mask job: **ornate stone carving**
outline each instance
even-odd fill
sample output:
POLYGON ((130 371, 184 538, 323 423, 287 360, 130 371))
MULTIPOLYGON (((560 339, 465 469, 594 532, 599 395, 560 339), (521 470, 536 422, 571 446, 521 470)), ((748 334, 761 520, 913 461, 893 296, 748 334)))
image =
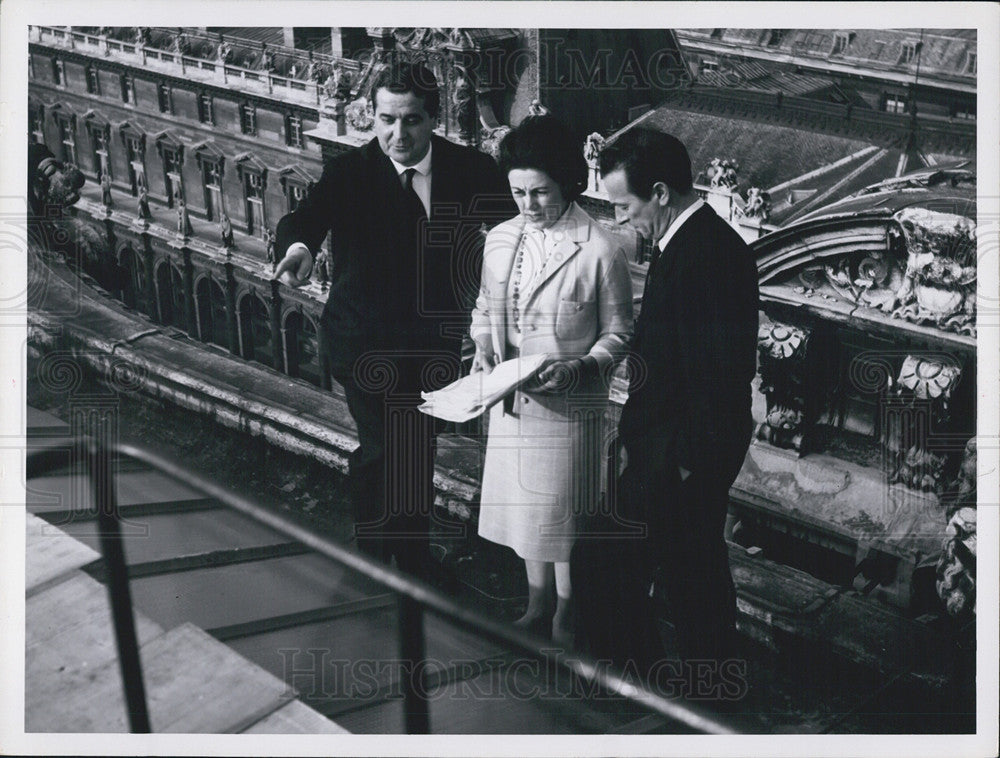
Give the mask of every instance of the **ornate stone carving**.
POLYGON ((505 135, 511 131, 510 126, 500 126, 492 129, 484 129, 481 134, 480 141, 482 150, 490 155, 497 160, 499 152, 499 144, 505 135))
POLYGON ((148 226, 148 222, 153 219, 150 209, 148 199, 148 193, 144 185, 140 183, 138 191, 136 214, 138 219, 144 226, 148 226))
POLYGON ((974 507, 963 507, 952 515, 947 527, 941 555, 936 568, 936 590, 949 615, 958 618, 968 618, 975 614, 976 600, 977 511, 974 507))
POLYGON ((746 218, 758 219, 762 222, 766 222, 769 218, 771 206, 769 194, 757 187, 750 187, 747 192, 746 204, 743 208, 739 209, 739 213, 746 218))
POLYGON ((588 169, 588 189, 592 191, 598 190, 600 185, 600 156, 605 144, 605 139, 600 133, 594 132, 587 137, 584 146, 584 157, 587 163, 588 169))
POLYGON ((904 361, 893 390, 894 401, 888 405, 882 432, 882 442, 887 469, 887 477, 890 484, 899 483, 914 489, 938 492, 941 488, 946 455, 932 448, 930 437, 932 430, 941 429, 949 419, 949 400, 961 374, 960 368, 943 357, 932 357, 908 355, 904 361))
POLYGON ((894 215, 897 225, 890 229, 890 236, 903 236, 907 254, 904 275, 892 298, 883 308, 892 315, 916 323, 933 323, 941 329, 975 335, 975 297, 977 270, 976 265, 975 222, 962 216, 916 208, 905 208, 894 215))
POLYGON ((528 116, 537 116, 549 114, 549 109, 542 105, 541 101, 537 99, 533 99, 528 108, 528 116))
POLYGON ((715 188, 735 190, 738 184, 737 173, 739 169, 739 165, 735 160, 714 158, 711 162, 710 166, 706 173, 710 180, 710 186, 715 188))
POLYGON ((808 329, 776 322, 761 324, 758 335, 760 390, 767 398, 767 413, 765 421, 758 426, 755 437, 778 447, 790 448, 802 453, 806 417, 805 383, 804 368, 810 333, 808 329))
POLYGON ((345 107, 345 118, 352 128, 362 132, 371 130, 374 124, 374 113, 368 101, 364 98, 360 98, 345 107))

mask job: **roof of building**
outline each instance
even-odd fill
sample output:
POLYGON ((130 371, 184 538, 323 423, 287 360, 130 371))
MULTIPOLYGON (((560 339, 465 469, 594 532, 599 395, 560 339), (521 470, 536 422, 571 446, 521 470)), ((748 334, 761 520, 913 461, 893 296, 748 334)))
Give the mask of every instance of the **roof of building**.
POLYGON ((841 136, 834 136, 775 124, 687 111, 665 103, 641 119, 640 127, 670 133, 682 141, 689 151, 695 176, 707 169, 713 158, 734 159, 739 165, 738 176, 741 188, 756 186, 766 189, 835 162, 867 147, 870 143, 841 136))
POLYGON ((676 30, 682 45, 702 43, 736 46, 742 50, 770 51, 776 54, 821 59, 826 62, 839 61, 873 69, 915 74, 918 64, 921 77, 939 76, 962 79, 975 83, 976 72, 977 32, 973 29, 726 29, 690 29, 676 30))

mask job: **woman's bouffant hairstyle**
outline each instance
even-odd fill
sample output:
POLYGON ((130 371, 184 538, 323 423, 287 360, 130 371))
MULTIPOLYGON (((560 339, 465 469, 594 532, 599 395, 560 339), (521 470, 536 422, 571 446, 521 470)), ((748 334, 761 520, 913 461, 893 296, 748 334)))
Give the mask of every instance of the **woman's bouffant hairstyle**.
POLYGON ((505 136, 500 143, 498 161, 501 170, 505 175, 514 169, 532 169, 542 171, 558 184, 565 200, 572 203, 587 187, 588 167, 583 154, 583 144, 561 120, 554 116, 547 114, 538 116, 529 116, 505 136))

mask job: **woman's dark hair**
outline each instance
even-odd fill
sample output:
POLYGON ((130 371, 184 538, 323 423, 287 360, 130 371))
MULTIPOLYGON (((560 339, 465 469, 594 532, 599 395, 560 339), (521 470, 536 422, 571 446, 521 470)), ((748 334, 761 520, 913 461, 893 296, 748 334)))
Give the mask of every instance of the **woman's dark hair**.
POLYGON ((689 154, 682 142, 674 136, 662 132, 636 128, 627 131, 603 149, 600 156, 600 169, 603 177, 619 169, 623 169, 630 192, 645 201, 652 197, 653 185, 658 182, 664 182, 670 189, 685 195, 692 190, 692 172, 689 154))
POLYGON ((584 157, 582 143, 562 121, 554 116, 547 114, 538 116, 529 116, 505 136, 500 143, 498 161, 501 170, 505 175, 514 169, 532 169, 542 171, 558 184, 566 202, 574 201, 587 187, 588 167, 584 157))
POLYGON ((377 107, 377 94, 379 89, 385 89, 392 93, 401 94, 411 93, 423 100, 425 110, 432 119, 437 117, 440 103, 438 84, 434 75, 426 66, 420 63, 393 62, 379 74, 372 89, 373 107, 377 107))

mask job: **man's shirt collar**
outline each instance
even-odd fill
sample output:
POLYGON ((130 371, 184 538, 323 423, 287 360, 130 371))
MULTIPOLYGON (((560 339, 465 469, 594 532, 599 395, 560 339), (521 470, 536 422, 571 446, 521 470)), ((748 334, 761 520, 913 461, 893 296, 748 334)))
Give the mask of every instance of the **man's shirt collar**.
POLYGON ((428 150, 423 159, 413 166, 404 166, 390 157, 390 159, 398 175, 402 175, 407 170, 411 168, 416 170, 416 172, 424 176, 428 176, 431 170, 431 165, 433 146, 433 142, 428 146, 428 150))
POLYGON ((662 253, 671 239, 685 222, 698 210, 706 203, 699 198, 674 219, 661 239, 656 243, 662 253))

